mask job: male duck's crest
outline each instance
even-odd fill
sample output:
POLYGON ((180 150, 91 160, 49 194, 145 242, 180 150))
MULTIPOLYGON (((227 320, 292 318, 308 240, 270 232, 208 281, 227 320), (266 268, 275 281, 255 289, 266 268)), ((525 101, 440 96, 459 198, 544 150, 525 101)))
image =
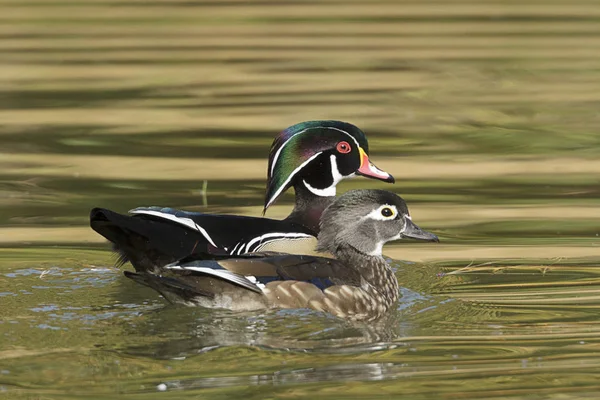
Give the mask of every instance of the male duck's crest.
POLYGON ((336 196, 336 185, 343 179, 352 176, 356 173, 368 177, 394 183, 394 179, 390 174, 379 169, 372 164, 368 157, 368 144, 365 134, 357 127, 351 124, 339 121, 307 121, 292 126, 281 132, 274 141, 269 154, 268 175, 267 189, 265 198, 264 211, 283 193, 291 186, 302 185, 314 195, 325 197, 336 196))

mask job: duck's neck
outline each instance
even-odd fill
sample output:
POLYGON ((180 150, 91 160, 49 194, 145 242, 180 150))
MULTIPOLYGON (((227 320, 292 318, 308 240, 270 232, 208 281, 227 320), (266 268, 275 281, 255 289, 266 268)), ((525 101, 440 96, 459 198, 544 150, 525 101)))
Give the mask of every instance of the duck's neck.
POLYGON ((329 250, 335 257, 337 259, 349 265, 356 265, 360 267, 364 264, 372 265, 376 265, 382 269, 392 269, 381 255, 372 255, 366 254, 358 250, 354 247, 350 245, 343 245, 329 250))
POLYGON ((350 245, 339 247, 332 252, 334 256, 348 267, 358 271, 369 288, 367 291, 377 292, 384 300, 383 304, 388 307, 398 299, 399 288, 398 281, 392 268, 385 260, 382 255, 369 255, 361 252, 350 245))
POLYGON ((295 196, 295 205, 293 210, 291 213, 285 220, 303 225, 318 234, 320 229, 319 224, 321 216, 324 210, 335 200, 335 196, 317 196, 307 189, 304 184, 301 182, 295 185, 294 184, 295 196))

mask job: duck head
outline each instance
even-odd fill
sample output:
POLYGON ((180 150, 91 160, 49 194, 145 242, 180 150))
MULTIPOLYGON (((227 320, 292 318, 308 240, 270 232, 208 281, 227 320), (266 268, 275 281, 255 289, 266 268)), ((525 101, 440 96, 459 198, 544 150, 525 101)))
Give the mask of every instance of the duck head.
POLYGON ((433 242, 440 242, 437 236, 420 228, 412 221, 406 204, 402 198, 391 192, 383 190, 353 190, 345 193, 333 202, 323 213, 321 220, 321 228, 318 238, 318 250, 336 254, 340 248, 350 247, 366 255, 381 256, 383 245, 390 241, 407 238, 433 242))
POLYGON ((336 196, 336 186, 342 179, 358 175, 393 183, 394 179, 392 175, 379 169, 368 158, 368 144, 365 134, 358 128, 351 124, 339 121, 307 121, 292 126, 283 131, 277 136, 272 145, 269 156, 267 189, 265 198, 264 211, 275 202, 277 198, 292 186, 296 187, 301 186, 315 196, 324 197, 336 196))

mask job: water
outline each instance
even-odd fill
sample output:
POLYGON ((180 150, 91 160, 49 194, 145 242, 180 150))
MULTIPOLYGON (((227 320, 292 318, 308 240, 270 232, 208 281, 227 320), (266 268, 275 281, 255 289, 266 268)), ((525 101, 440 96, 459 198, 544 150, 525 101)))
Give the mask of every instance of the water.
MULTIPOLYGON (((0 7, 0 393, 9 398, 335 398, 546 399, 597 398, 600 391, 600 268, 598 188, 600 141, 600 7, 594 2, 375 2, 216 2, 4 1, 0 7), (394 243, 384 249, 397 269, 403 297, 391 317, 374 325, 352 324, 306 310, 240 314, 169 306, 154 292, 123 278, 105 241, 88 227, 88 212, 94 205, 124 211, 140 205, 162 205, 201 211, 260 215, 268 149, 275 132, 301 120, 328 118, 349 120, 368 133, 373 161, 398 179, 395 186, 360 178, 341 183, 340 191, 361 187, 389 188, 403 195, 418 225, 441 236, 442 244, 394 243)), ((279 219, 290 211, 291 193, 269 210, 268 216, 279 219)))

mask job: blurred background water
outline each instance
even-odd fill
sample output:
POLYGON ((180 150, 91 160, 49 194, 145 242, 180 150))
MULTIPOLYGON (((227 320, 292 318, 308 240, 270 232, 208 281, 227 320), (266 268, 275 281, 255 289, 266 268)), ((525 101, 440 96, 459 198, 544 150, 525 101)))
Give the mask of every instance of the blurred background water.
MULTIPOLYGON (((600 4, 595 1, 336 1, 0 0, 0 394, 12 398, 64 399, 69 398, 325 398, 548 399, 597 398, 600 392, 600 209, 598 203, 600 160, 600 4), (361 178, 341 183, 340 188, 376 187, 394 190, 405 198, 417 223, 440 236, 441 244, 395 243, 384 249, 397 269, 403 296, 394 315, 374 326, 356 325, 307 311, 242 314, 170 306, 154 292, 126 280, 116 268, 108 244, 88 227, 88 210, 96 205, 124 212, 138 205, 161 205, 200 211, 260 215, 264 191, 268 150, 274 135, 291 124, 309 119, 341 119, 356 124, 368 134, 373 162, 398 178, 395 187, 361 178)), ((276 219, 288 214, 293 197, 290 192, 266 214, 276 219)))

